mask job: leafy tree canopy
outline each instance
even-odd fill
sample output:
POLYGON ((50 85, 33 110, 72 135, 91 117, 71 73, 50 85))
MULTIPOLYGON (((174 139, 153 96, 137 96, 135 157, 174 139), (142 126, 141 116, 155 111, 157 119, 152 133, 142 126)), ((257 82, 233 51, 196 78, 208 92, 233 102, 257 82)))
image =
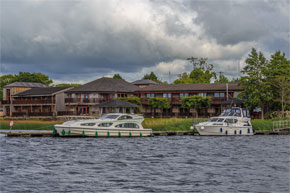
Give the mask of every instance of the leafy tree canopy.
MULTIPOLYGON (((197 110, 201 108, 206 108, 210 107, 211 98, 209 97, 205 97, 197 95, 192 95, 194 96, 190 96, 181 98, 181 104, 183 108, 187 108, 188 109, 192 108, 196 109, 196 112, 198 112, 197 110)), ((198 113, 196 113, 197 118, 198 117, 198 113)))
POLYGON ((227 77, 221 74, 218 79, 215 80, 215 83, 229 83, 229 81, 227 77))
POLYGON ((56 84, 55 87, 65 87, 66 86, 77 87, 81 86, 81 84, 71 83, 62 83, 60 84, 56 84))
POLYGON ((185 73, 178 79, 174 81, 174 84, 189 83, 210 83, 210 81, 212 78, 216 79, 216 74, 217 73, 213 72, 213 65, 207 63, 208 58, 200 58, 200 59, 193 57, 186 59, 188 60, 193 64, 193 68, 194 68, 189 74, 185 73))
POLYGON ((264 105, 269 101, 272 99, 272 91, 270 87, 267 83, 267 81, 264 73, 267 66, 268 62, 264 56, 261 52, 257 52, 255 48, 252 48, 252 50, 248 57, 245 61, 247 65, 244 68, 241 72, 245 75, 241 77, 240 85, 242 86, 243 90, 243 91, 240 96, 244 101, 245 104, 247 108, 252 109, 256 107, 260 107, 262 110, 262 120, 264 117, 264 105))
POLYGON ((124 79, 119 75, 121 74, 114 74, 113 78, 116 79, 124 79))
POLYGON ((152 97, 154 98, 149 98, 149 104, 152 108, 157 109, 169 109, 170 107, 170 105, 168 101, 168 98, 152 97))
POLYGON ((149 73, 151 74, 145 74, 143 78, 141 79, 146 80, 151 80, 155 82, 161 84, 159 83, 163 83, 164 82, 160 81, 154 72, 149 73))

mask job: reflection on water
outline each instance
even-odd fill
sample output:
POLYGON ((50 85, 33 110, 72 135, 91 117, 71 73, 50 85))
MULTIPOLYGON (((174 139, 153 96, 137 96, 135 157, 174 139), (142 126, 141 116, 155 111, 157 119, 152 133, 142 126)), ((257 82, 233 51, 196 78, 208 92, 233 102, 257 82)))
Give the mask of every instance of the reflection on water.
POLYGON ((0 192, 164 192, 168 191, 173 192, 289 192, 289 136, 277 136, 211 137, 187 136, 140 138, 9 138, 0 136, 0 192))

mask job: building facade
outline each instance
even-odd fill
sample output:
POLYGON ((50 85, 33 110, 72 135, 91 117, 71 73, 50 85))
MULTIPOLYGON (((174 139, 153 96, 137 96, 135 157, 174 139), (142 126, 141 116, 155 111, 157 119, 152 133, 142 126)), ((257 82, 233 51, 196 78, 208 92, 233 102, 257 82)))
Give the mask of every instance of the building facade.
POLYGON ((66 101, 65 99, 66 111, 62 114, 67 115, 88 115, 97 117, 101 115, 101 110, 98 104, 115 99, 119 97, 130 97, 134 96, 134 92, 140 87, 138 87, 124 80, 120 79, 107 78, 103 77, 103 78, 98 79, 88 83, 76 88, 70 90, 66 92, 67 96, 66 101))
POLYGON ((219 114, 223 108, 223 103, 229 99, 236 98, 241 89, 237 84, 231 83, 212 83, 206 84, 170 84, 150 85, 146 87, 142 88, 135 92, 137 96, 139 96, 141 100, 142 108, 142 112, 145 117, 192 117, 195 110, 193 109, 182 108, 181 103, 181 98, 194 95, 207 96, 211 98, 211 106, 208 108, 202 108, 198 110, 198 114, 205 117, 219 114), (158 97, 167 98, 171 108, 162 110, 158 109, 152 109, 148 102, 150 97, 158 97))
POLYGON ((31 82, 14 82, 14 83, 7 85, 3 87, 3 98, 2 102, 3 108, 3 116, 12 116, 12 112, 14 111, 12 102, 13 98, 12 96, 18 93, 28 90, 32 88, 46 88, 47 86, 41 83, 31 82))
POLYGON ((43 88, 32 88, 19 93, 15 94, 11 96, 12 116, 56 116, 60 112, 65 111, 65 101, 66 95, 64 92, 69 90, 74 87, 45 87, 43 88))

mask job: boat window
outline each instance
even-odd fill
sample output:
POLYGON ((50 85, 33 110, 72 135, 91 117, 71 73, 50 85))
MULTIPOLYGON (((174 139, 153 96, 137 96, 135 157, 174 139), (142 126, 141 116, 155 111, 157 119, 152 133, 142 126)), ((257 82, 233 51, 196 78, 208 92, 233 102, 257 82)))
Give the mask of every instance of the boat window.
POLYGON ((102 127, 109 127, 114 123, 101 123, 97 126, 102 127))
POLYGON ((217 122, 223 122, 225 120, 223 119, 218 119, 217 122))
POLYGON ((101 119, 115 119, 120 115, 105 115, 101 117, 99 118, 101 119))
POLYGON ((93 126, 97 123, 81 123, 83 124, 79 124, 82 126, 93 126))
POLYGON ((127 115, 122 115, 124 116, 119 116, 121 117, 117 120, 123 120, 132 119, 132 117, 127 115))
POLYGON ((211 122, 215 122, 219 119, 217 118, 212 118, 208 121, 211 122))
POLYGON ((138 124, 134 123, 122 123, 124 124, 119 124, 115 126, 118 128, 139 128, 138 124))

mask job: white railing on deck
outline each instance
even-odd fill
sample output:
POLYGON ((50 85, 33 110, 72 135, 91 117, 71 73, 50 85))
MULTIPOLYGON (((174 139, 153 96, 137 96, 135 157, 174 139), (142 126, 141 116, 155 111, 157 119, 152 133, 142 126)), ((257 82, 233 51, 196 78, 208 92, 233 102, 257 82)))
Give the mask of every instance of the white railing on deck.
POLYGON ((290 120, 284 120, 280 121, 273 121, 272 123, 272 127, 273 131, 277 131, 290 128, 290 120))

